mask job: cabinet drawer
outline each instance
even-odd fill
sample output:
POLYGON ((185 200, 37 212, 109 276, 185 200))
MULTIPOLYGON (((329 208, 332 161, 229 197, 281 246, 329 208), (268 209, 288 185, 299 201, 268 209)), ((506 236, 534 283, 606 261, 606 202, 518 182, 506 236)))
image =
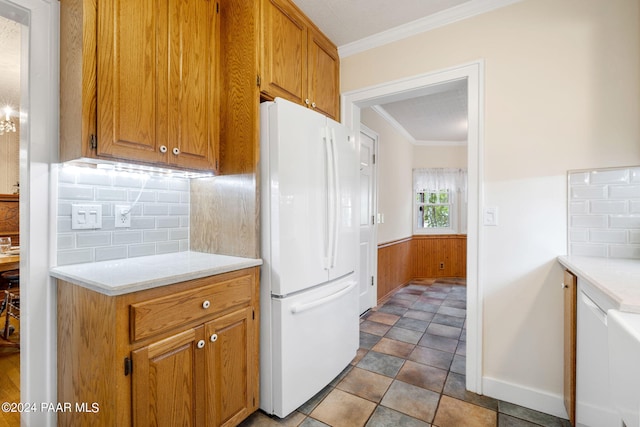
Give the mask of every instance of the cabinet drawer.
POLYGON ((186 291, 176 293, 130 305, 131 341, 137 341, 158 334, 187 323, 216 313, 228 308, 248 303, 251 299, 253 281, 252 276, 249 275, 209 285, 186 291))

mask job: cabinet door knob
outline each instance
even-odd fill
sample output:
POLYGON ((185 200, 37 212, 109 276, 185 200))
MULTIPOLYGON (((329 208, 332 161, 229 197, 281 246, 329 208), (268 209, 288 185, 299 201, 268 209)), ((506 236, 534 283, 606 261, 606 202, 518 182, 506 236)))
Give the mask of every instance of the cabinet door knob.
POLYGON ((204 348, 205 344, 205 341, 203 340, 199 340, 197 343, 197 348, 200 349, 204 348))
POLYGON ((162 153, 166 153, 168 150, 166 146, 164 145, 163 145, 159 147, 159 151, 162 153))
POLYGON ((564 283, 561 283, 561 287, 564 289, 568 288, 569 286, 564 283))
POLYGON ((208 309, 210 306, 210 302, 209 300, 205 300, 202 304, 202 308, 204 309, 208 309))
POLYGON ((316 108, 316 103, 314 102, 311 103, 312 108, 316 108))
POLYGON ((211 343, 212 342, 216 342, 218 338, 217 334, 212 334, 210 338, 211 343))
POLYGON ((179 148, 175 147, 174 147, 172 151, 175 156, 176 154, 176 156, 180 154, 180 152, 179 148))
POLYGON ((309 99, 305 99, 305 101, 304 101, 307 106, 310 105, 310 100, 309 99))

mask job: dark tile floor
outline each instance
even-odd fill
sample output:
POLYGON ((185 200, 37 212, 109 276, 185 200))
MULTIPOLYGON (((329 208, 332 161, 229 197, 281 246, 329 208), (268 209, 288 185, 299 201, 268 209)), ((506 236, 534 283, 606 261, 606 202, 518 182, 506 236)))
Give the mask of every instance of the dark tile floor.
POLYGON ((270 417, 259 411, 248 418, 241 426, 362 427, 387 427, 392 426, 425 427, 431 426, 446 427, 498 427, 569 426, 568 421, 502 401, 465 391, 466 327, 466 288, 463 282, 452 280, 415 282, 397 291, 384 303, 362 316, 360 348, 355 359, 332 383, 285 419, 270 417))

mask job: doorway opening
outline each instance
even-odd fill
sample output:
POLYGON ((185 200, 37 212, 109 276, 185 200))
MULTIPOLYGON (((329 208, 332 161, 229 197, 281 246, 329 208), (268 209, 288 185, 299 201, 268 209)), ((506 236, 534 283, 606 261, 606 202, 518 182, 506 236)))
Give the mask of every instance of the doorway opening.
POLYGON ((480 222, 480 206, 482 190, 482 167, 483 85, 484 61, 477 61, 472 63, 377 85, 344 93, 342 97, 343 113, 342 121, 356 133, 360 133, 361 121, 361 109, 376 105, 394 102, 417 97, 429 92, 431 86, 463 79, 467 80, 468 127, 467 164, 468 178, 467 193, 468 197, 467 210, 467 344, 466 389, 482 395, 482 283, 479 268, 479 250, 482 240, 480 222))

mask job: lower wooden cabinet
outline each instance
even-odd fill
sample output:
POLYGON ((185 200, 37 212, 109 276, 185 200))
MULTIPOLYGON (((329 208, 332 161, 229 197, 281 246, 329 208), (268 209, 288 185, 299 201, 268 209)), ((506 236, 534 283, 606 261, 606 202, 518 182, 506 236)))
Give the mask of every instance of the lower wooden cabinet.
POLYGON ((570 425, 575 426, 576 402, 576 371, 577 317, 577 277, 571 272, 565 269, 563 282, 564 300, 564 403, 569 417, 570 425))
POLYGON ((62 281, 58 285, 58 402, 87 402, 90 409, 95 402, 100 410, 89 413, 72 412, 59 414, 58 426, 235 426, 257 409, 259 403, 258 358, 259 307, 258 296, 258 267, 120 296, 108 296, 62 281))

